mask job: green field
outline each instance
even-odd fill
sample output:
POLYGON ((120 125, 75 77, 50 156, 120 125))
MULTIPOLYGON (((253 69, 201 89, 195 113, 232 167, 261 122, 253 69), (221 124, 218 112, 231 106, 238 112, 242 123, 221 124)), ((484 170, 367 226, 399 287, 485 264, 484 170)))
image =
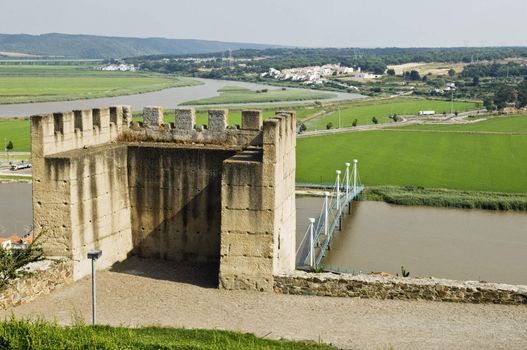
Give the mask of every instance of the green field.
POLYGON ((30 126, 29 119, 0 119, 0 151, 4 151, 5 147, 5 141, 12 141, 14 147, 13 151, 30 151, 30 126))
MULTIPOLYGON (((463 190, 513 192, 527 192, 527 135, 497 134, 471 131, 462 133, 463 127, 470 129, 476 125, 457 126, 456 132, 435 132, 432 125, 427 125, 431 130, 419 132, 395 129, 364 132, 355 132, 297 139, 297 182, 334 182, 334 169, 344 169, 344 163, 355 159, 359 159, 359 171, 364 184, 371 186, 379 185, 418 186, 430 188, 443 188, 463 190)), ((523 118, 503 118, 490 120, 480 127, 493 130, 508 129, 511 124, 524 123, 523 118)))
POLYGON ((306 90, 276 89, 269 90, 264 92, 259 90, 255 91, 244 88, 239 88, 228 86, 217 90, 221 94, 218 96, 184 102, 183 105, 209 105, 222 104, 245 103, 259 103, 276 102, 293 101, 316 100, 331 98, 335 96, 333 93, 306 90))
POLYGON ((109 72, 88 70, 84 67, 68 66, 26 66, 19 65, 7 66, 1 65, 0 70, 0 104, 54 101, 92 98, 116 96, 159 90, 171 87, 194 85, 200 83, 192 79, 169 76, 153 75, 131 72, 109 72))
POLYGON ((128 349, 204 349, 216 350, 225 349, 297 349, 301 350, 314 349, 335 349, 327 345, 310 342, 299 342, 261 339, 253 335, 219 330, 202 330, 167 328, 155 327, 133 328, 102 326, 87 326, 82 323, 74 326, 62 327, 57 324, 39 320, 35 321, 20 321, 12 319, 0 323, 0 349, 7 349, 57 350, 88 349, 115 350, 128 349))
POLYGON ((527 133, 527 115, 521 115, 517 116, 496 117, 475 123, 469 124, 445 125, 432 125, 428 124, 420 125, 413 125, 402 128, 398 130, 413 130, 424 131, 428 130, 435 131, 464 132, 482 132, 505 133, 527 133))
MULTIPOLYGON (((351 127, 354 119, 358 119, 358 126, 372 124, 372 117, 376 117, 379 123, 387 123, 393 121, 388 117, 394 114, 401 115, 417 115, 419 111, 426 110, 433 110, 438 113, 449 112, 451 107, 451 102, 447 101, 420 99, 398 98, 394 99, 372 101, 356 102, 353 106, 340 109, 340 121, 342 127, 351 127)), ((308 130, 319 130, 326 129, 326 125, 330 122, 337 128, 339 124, 339 111, 334 111, 327 115, 317 118, 306 123, 308 130)), ((454 102, 454 110, 460 112, 470 110, 476 108, 476 103, 472 102, 454 102)))

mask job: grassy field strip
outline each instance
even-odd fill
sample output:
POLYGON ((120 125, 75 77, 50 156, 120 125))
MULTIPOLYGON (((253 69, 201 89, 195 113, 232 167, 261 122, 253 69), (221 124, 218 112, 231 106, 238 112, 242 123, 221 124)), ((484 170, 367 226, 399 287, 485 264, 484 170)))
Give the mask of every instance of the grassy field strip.
POLYGON ((384 128, 378 130, 387 131, 415 132, 436 133, 448 133, 471 134, 480 134, 503 135, 527 135, 527 132, 515 132, 493 131, 483 131, 485 130, 477 131, 473 131, 451 130, 436 130, 428 129, 424 130, 414 129, 406 129, 406 126, 403 125, 399 128, 395 128, 395 126, 392 128, 384 128))
POLYGON ((40 102, 108 97, 155 91, 173 87, 198 85, 202 82, 188 78, 177 77, 169 75, 151 74, 139 72, 116 72, 92 70, 85 66, 42 66, 20 65, 0 65, 0 104, 40 102))
POLYGON ((527 137, 518 135, 473 134, 422 132, 412 133, 395 130, 389 132, 375 131, 311 137, 298 139, 297 146, 297 181, 306 183, 319 182, 333 182, 334 169, 344 169, 344 163, 358 158, 361 177, 366 185, 372 186, 381 185, 414 186, 480 191, 516 192, 521 193, 527 192, 527 137))
POLYGON ((421 130, 436 130, 459 131, 481 131, 504 132, 514 132, 518 133, 527 132, 527 114, 520 115, 501 117, 496 117, 490 118, 476 122, 456 124, 424 124, 405 127, 404 129, 421 130))
POLYGON ((300 89, 297 90, 287 89, 258 90, 256 91, 243 88, 229 87, 218 89, 219 96, 196 100, 186 101, 181 105, 210 105, 223 104, 246 103, 261 103, 276 102, 293 101, 316 100, 328 99, 337 96, 332 93, 315 91, 300 89))
POLYGON ((25 76, 10 77, 0 76, 0 104, 71 100, 117 96, 161 90, 167 88, 194 85, 194 81, 186 78, 176 79, 139 76, 141 77, 117 77, 113 76, 93 77, 80 76, 78 77, 23 77, 25 76))
MULTIPOLYGON (((388 123, 393 121, 388 117, 394 114, 401 115, 417 115, 419 111, 426 110, 433 110, 439 113, 451 110, 451 102, 447 101, 405 98, 396 98, 391 99, 368 101, 362 101, 347 107, 342 107, 340 111, 333 111, 321 117, 309 121, 306 125, 309 131, 326 129, 326 125, 331 122, 335 128, 339 126, 339 118, 341 127, 351 127, 354 120, 357 119, 358 125, 365 125, 372 124, 372 118, 376 117, 379 123, 388 123)), ((475 102, 454 102, 454 110, 461 112, 471 110, 477 107, 475 102)))

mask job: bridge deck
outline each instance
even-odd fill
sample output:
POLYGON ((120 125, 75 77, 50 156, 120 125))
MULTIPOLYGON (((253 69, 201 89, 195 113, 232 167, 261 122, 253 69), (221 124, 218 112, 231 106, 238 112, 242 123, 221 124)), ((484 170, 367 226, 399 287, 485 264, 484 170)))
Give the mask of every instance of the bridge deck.
MULTIPOLYGON (((346 199, 346 194, 342 194, 338 204, 336 197, 328 209, 328 223, 327 236, 325 233, 325 229, 324 224, 320 223, 314 232, 313 243, 314 243, 313 252, 314 267, 319 266, 328 249, 330 249, 331 242, 336 231, 340 229, 340 224, 346 208, 350 208, 353 201, 357 199, 364 190, 364 186, 361 185, 357 187, 356 191, 352 191, 346 199)), ((310 256, 310 248, 308 243, 308 245, 299 249, 298 254, 299 256, 297 260, 298 264, 298 268, 310 268, 309 264, 310 256)), ((323 215, 318 220, 325 220, 323 215)), ((306 232, 308 236, 311 232, 306 232)))

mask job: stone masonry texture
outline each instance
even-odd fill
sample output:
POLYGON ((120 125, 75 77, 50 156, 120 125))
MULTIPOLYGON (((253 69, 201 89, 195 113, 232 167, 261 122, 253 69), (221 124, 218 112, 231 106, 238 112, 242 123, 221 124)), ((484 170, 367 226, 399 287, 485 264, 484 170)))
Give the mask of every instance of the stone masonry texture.
POLYGON ((102 270, 133 255, 171 260, 212 263, 218 265, 218 283, 221 288, 273 291, 274 275, 294 270, 295 223, 294 187, 296 122, 294 114, 283 113, 262 124, 260 111, 244 111, 244 124, 239 128, 228 128, 228 110, 210 110, 207 129, 195 129, 195 112, 191 109, 177 109, 175 123, 164 124, 162 107, 146 107, 143 112, 144 124, 131 123, 131 108, 126 105, 33 116, 31 122, 33 157, 33 205, 35 234, 42 233, 46 238, 43 244, 46 255, 60 256, 71 262, 72 279, 77 280, 90 273, 90 261, 85 257, 90 248, 104 251, 96 266, 102 270))
POLYGON ((527 286, 515 286, 503 284, 468 281, 458 281, 430 278, 411 278, 364 275, 355 276, 347 274, 319 273, 311 273, 300 271, 275 276, 275 292, 289 294, 340 297, 353 297, 383 299, 416 300, 424 300, 466 303, 486 303, 516 305, 527 305, 527 286))

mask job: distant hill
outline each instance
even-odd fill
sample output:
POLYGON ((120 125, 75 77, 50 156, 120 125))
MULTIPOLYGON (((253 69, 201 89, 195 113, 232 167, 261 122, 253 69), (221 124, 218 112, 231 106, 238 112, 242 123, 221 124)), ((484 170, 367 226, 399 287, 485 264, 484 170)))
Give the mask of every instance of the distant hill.
POLYGON ((113 37, 86 35, 76 35, 51 33, 39 35, 15 34, 0 34, 0 52, 21 53, 30 55, 63 57, 70 58, 99 59, 118 58, 151 55, 167 54, 175 55, 180 54, 196 54, 243 49, 260 49, 280 47, 276 45, 255 44, 186 39, 147 38, 113 37))

